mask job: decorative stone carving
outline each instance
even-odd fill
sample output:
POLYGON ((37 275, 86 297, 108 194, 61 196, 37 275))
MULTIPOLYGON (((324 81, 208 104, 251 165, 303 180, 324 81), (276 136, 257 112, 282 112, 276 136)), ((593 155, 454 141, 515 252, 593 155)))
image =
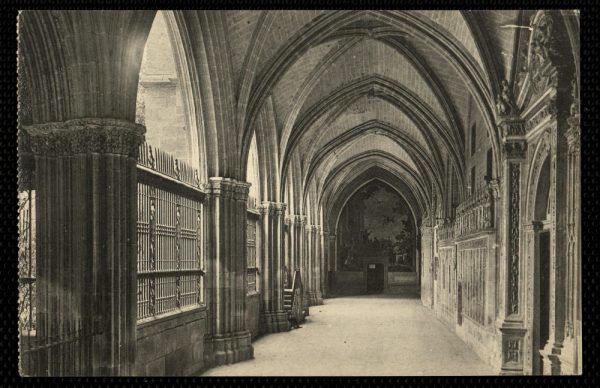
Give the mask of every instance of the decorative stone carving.
POLYGON ((502 374, 523 374, 524 354, 523 343, 526 331, 519 323, 510 321, 508 322, 504 322, 500 330, 502 334, 502 374))
POLYGON ((521 341, 518 339, 511 339, 507 341, 506 353, 505 358, 507 362, 511 362, 518 363, 522 360, 520 360, 521 354, 521 341))
POLYGON ((518 314, 519 310, 519 246, 520 232, 519 228, 520 208, 520 173, 521 165, 518 163, 509 163, 509 230, 508 239, 509 247, 508 251, 509 265, 509 310, 511 314, 518 314))
POLYGON ((548 12, 543 11, 534 15, 531 25, 533 29, 530 47, 528 68, 532 87, 536 93, 540 93, 549 87, 554 86, 557 81, 556 72, 553 65, 559 55, 559 51, 556 47, 556 39, 553 33, 554 23, 552 14, 548 12))
POLYGON ((527 143, 523 141, 517 140, 519 141, 508 141, 504 142, 503 147, 503 151, 505 154, 506 158, 511 160, 520 159, 524 160, 527 155, 527 143))
POLYGON ((499 116, 518 116, 518 109, 513 93, 509 84, 507 80, 503 80, 501 86, 501 94, 497 96, 496 108, 499 116))
POLYGON ((524 122, 519 119, 514 119, 506 118, 502 119, 500 127, 500 133, 502 134, 502 138, 505 139, 512 137, 524 136, 526 132, 526 128, 524 122))
POLYGON ((568 153, 572 155, 580 153, 580 103, 577 91, 576 84, 575 80, 573 80, 572 87, 572 93, 573 101, 571 105, 570 110, 571 116, 567 120, 569 127, 565 135, 567 139, 568 145, 568 153))
POLYGON ((144 126, 122 120, 95 118, 86 118, 82 119, 75 119, 64 122, 49 123, 22 127, 27 148, 34 154, 48 156, 66 156, 79 154, 92 153, 125 155, 131 157, 137 157, 139 145, 143 142, 145 131, 144 126))
POLYGON ((526 132, 528 132, 532 130, 536 127, 544 120, 548 118, 553 119, 556 117, 557 110, 555 97, 553 97, 543 105, 543 106, 534 116, 529 119, 525 125, 526 132))

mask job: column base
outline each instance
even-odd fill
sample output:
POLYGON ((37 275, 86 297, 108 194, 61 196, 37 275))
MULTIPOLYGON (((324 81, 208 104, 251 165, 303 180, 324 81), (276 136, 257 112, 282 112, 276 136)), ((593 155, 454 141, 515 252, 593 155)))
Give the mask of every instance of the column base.
POLYGON ((253 358, 253 348, 251 344, 251 333, 246 330, 245 331, 220 335, 214 335, 205 341, 208 357, 205 357, 205 362, 211 367, 235 363, 253 358))
POLYGON ((581 337, 576 338, 568 338, 564 340, 562 351, 558 357, 561 368, 560 373, 563 375, 582 375, 581 364, 580 352, 581 342, 581 337))
POLYGON ((543 367, 543 375, 559 375, 563 374, 562 356, 562 345, 548 343, 540 353, 542 357, 543 367))
POLYGON ((273 333, 289 331, 290 327, 287 312, 283 311, 266 311, 261 314, 261 331, 266 334, 273 333))
POLYGON ((514 321, 506 320, 500 328, 501 333, 502 353, 502 362, 500 374, 503 375, 524 375, 524 337, 526 332, 521 321, 514 321))
POLYGON ((318 291, 308 291, 308 306, 313 306, 322 305, 323 303, 323 299, 322 294, 320 290, 316 290, 318 291))

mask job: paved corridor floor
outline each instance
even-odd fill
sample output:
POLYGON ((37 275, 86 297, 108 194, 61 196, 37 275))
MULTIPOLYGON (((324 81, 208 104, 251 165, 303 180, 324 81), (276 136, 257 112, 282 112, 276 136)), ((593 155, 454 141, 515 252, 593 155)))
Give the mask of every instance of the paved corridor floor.
POLYGON ((379 295, 326 299, 324 305, 311 307, 309 316, 301 328, 289 332, 266 335, 253 342, 255 358, 245 362, 209 369, 204 376, 231 376, 370 375, 489 375, 495 373, 463 341, 422 305, 419 299, 379 295))

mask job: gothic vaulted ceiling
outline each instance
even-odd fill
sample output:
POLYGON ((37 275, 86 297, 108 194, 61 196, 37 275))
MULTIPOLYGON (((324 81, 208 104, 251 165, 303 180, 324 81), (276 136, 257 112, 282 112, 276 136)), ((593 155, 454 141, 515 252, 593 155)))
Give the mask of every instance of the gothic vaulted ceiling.
POLYGON ((371 180, 374 174, 364 173, 383 169, 404 182, 420 205, 425 207, 433 192, 444 193, 444 171, 453 171, 460 181, 464 176, 465 129, 470 112, 476 109, 487 125, 495 143, 493 102, 499 80, 513 78, 513 56, 517 27, 524 15, 516 11, 308 11, 231 11, 223 13, 231 54, 231 69, 237 97, 237 124, 240 137, 245 144, 252 135, 275 138, 271 152, 275 154, 281 194, 292 189, 292 206, 302 212, 310 202, 314 208, 335 200, 334 192, 343 191, 344 182, 356 181, 356 176, 371 180))

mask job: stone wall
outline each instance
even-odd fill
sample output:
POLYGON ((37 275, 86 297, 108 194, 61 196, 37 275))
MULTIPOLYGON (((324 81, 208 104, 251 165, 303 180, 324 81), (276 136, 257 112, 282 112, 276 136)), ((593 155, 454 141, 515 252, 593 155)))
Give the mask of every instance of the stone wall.
POLYGON ((494 325, 483 326, 467 317, 463 317, 461 325, 455 325, 455 331, 457 334, 469 347, 475 351, 479 357, 490 365, 499 369, 501 365, 501 349, 499 336, 494 325))
POLYGON ((204 367, 204 338, 207 328, 207 310, 203 307, 137 324, 137 352, 135 368, 135 376, 190 375, 200 372, 204 367))
POLYGON ((363 271, 338 271, 333 273, 333 284, 332 293, 340 295, 350 295, 361 294, 366 292, 366 282, 365 275, 363 271))
POLYGON ((388 280, 387 284, 386 293, 396 294, 397 293, 414 292, 418 293, 418 274, 415 272, 388 272, 388 280))

